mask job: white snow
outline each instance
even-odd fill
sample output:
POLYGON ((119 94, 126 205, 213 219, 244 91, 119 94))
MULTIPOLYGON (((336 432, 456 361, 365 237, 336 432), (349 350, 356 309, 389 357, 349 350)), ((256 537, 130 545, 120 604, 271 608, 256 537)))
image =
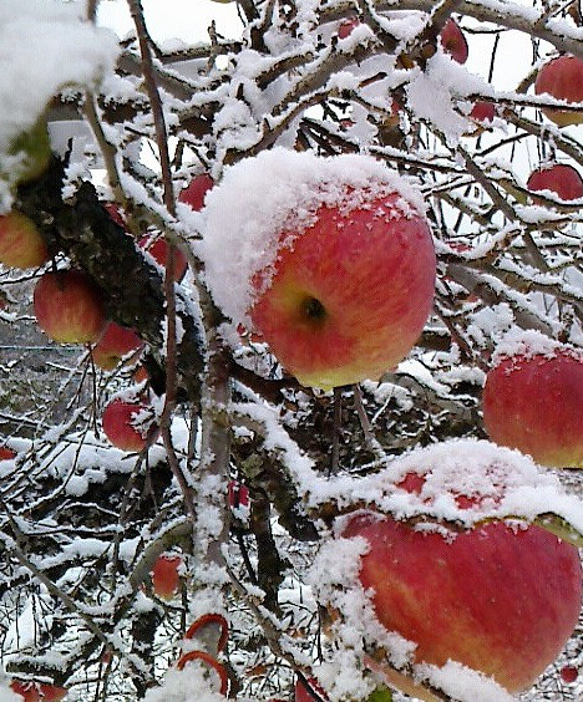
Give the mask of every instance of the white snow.
POLYGON ((583 363, 583 351, 572 346, 564 344, 550 338, 535 330, 522 330, 515 327, 505 335, 496 349, 491 362, 496 365, 504 359, 519 356, 529 359, 538 355, 550 358, 556 356, 559 351, 571 354, 576 357, 580 357, 583 363))
MULTIPOLYGON (((45 109, 50 99, 63 87, 93 85, 105 71, 112 71, 118 52, 118 41, 113 33, 82 20, 80 16, 83 6, 77 3, 64 3, 57 0, 3 0, 0 4, 0 64, 2 68, 0 75, 0 170, 10 173, 16 161, 5 153, 14 139, 24 130, 31 128, 45 109)), ((8 184, 0 182, 0 209, 9 207, 10 202, 8 184)))

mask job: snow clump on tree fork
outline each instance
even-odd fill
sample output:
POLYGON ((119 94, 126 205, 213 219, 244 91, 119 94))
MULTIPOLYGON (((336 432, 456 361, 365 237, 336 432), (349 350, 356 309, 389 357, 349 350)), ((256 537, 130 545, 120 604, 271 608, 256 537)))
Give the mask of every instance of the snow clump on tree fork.
POLYGON ((4 677, 0 699, 94 699, 199 702, 299 699, 379 702, 394 699, 507 701, 518 691, 539 702, 554 688, 566 699, 583 695, 581 676, 560 673, 581 668, 581 568, 576 546, 582 545, 582 305, 580 192, 554 180, 560 171, 576 185, 583 173, 580 15, 575 5, 463 3, 455 7, 416 0, 373 4, 245 1, 230 7, 231 25, 213 25, 202 41, 159 42, 157 15, 138 0, 126 0, 131 24, 122 41, 103 25, 113 3, 6 0, 0 6, 0 54, 10 57, 0 77, 0 454, 3 552, 0 591, 4 677), (66 293, 69 279, 87 281, 92 299, 66 293), (38 350, 19 353, 31 330, 39 335, 38 350), (167 582, 160 584, 160 564, 168 565, 167 582))

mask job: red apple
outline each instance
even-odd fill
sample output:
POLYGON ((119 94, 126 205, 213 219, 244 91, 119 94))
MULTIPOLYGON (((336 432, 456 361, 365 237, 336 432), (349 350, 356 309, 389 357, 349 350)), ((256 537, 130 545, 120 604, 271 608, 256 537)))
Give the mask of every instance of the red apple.
POLYGON ((183 203, 187 204, 195 211, 200 211, 204 206, 204 202, 206 194, 214 185, 214 181, 209 174, 201 174, 194 177, 190 183, 179 193, 178 200, 183 203))
POLYGON ((493 102, 479 101, 474 104, 469 117, 480 122, 492 122, 496 114, 496 108, 493 102))
MULTIPOLYGON (((153 238, 149 236, 143 236, 139 242, 139 246, 154 258, 154 259, 162 268, 166 267, 168 251, 168 242, 163 238, 153 238)), ((179 282, 184 276, 188 267, 188 263, 185 254, 177 248, 174 248, 174 281, 179 282)))
POLYGON ((547 190, 551 191, 563 200, 572 200, 583 198, 583 180, 577 170, 573 167, 569 165, 557 163, 539 168, 532 172, 527 181, 527 187, 532 191, 540 191, 547 190))
POLYGON ((339 39, 343 39, 348 37, 352 32, 356 26, 360 24, 358 17, 348 17, 342 21, 339 25, 337 34, 339 39))
POLYGON ((450 17, 439 34, 443 50, 451 56, 454 61, 463 64, 467 61, 468 55, 468 45, 464 34, 457 23, 450 17))
POLYGON ((57 702, 64 699, 67 694, 68 690, 65 688, 55 686, 45 683, 40 683, 32 681, 24 681, 14 680, 9 684, 12 690, 23 697, 24 702, 57 702))
POLYGON ((576 681, 578 677, 578 671, 577 667, 571 665, 567 665, 562 667, 560 672, 561 678, 565 683, 570 684, 576 681))
POLYGON ((0 449, 0 460, 13 460, 17 455, 17 453, 12 449, 6 446, 1 446, 0 449))
POLYGON ((60 343, 88 343, 98 339, 106 323, 101 293, 90 278, 79 271, 71 270, 45 273, 36 285, 34 292, 34 310, 37 321, 42 330, 52 339, 60 343))
POLYGON ((123 357, 127 356, 131 352, 136 351, 142 347, 143 343, 134 330, 124 327, 113 322, 109 322, 106 327, 102 335, 92 351, 93 360, 96 365, 105 370, 111 370, 117 366, 123 357))
POLYGON ((162 554, 156 560, 152 569, 151 575, 153 591, 158 597, 167 600, 171 600, 179 590, 180 584, 180 578, 179 569, 182 563, 181 556, 162 554))
POLYGON ((294 697, 294 702, 327 702, 329 699, 325 692, 319 683, 315 678, 311 677, 308 680, 310 691, 306 688, 305 684, 298 679, 295 684, 294 697))
MULTIPOLYGON (((547 94, 558 100, 564 100, 571 103, 583 103, 583 59, 570 55, 561 55, 544 64, 538 72, 535 82, 535 94, 540 95, 547 94)), ((583 109, 570 111, 557 109, 543 108, 543 113, 549 119, 561 127, 570 125, 583 123, 583 109)))
POLYGON ((150 435, 153 429, 153 422, 154 416, 152 408, 146 402, 138 400, 134 401, 128 401, 117 397, 107 405, 102 416, 103 430, 111 444, 124 451, 141 452, 146 446, 150 435))
MULTIPOLYGON (((536 525, 518 527, 511 521, 490 521, 464 531, 456 531, 443 524, 437 530, 417 529, 414 525, 371 512, 360 512, 349 518, 341 536, 365 538, 368 550, 361 556, 359 581, 373 604, 376 617, 382 626, 416 644, 414 662, 441 666, 452 660, 492 677, 512 693, 527 689, 541 672, 555 660, 577 624, 583 591, 581 567, 577 548, 536 525)), ((405 479, 398 485, 405 491, 416 494, 422 489, 424 476, 415 474, 412 480, 405 479)), ((476 497, 457 495, 460 509, 472 509, 476 497)))
POLYGON ((38 267, 47 261, 49 256, 46 243, 35 223, 23 214, 14 211, 0 217, 0 263, 10 267, 25 269, 38 267))
POLYGON ((583 467, 583 351, 557 348, 553 351, 502 357, 488 373, 483 393, 482 404, 485 427, 491 439, 501 445, 517 449, 532 456, 535 461, 543 465, 561 467, 583 467))
POLYGON ((402 196, 392 193, 384 197, 373 197, 354 208, 323 205, 319 208, 313 222, 293 240, 293 245, 283 243, 289 233, 283 233, 274 272, 261 272, 252 281, 257 290, 265 288, 265 275, 270 276, 270 284, 249 311, 255 330, 261 334, 281 363, 304 385, 326 388, 356 383, 366 378, 376 379, 399 362, 410 350, 419 336, 432 306, 436 263, 431 233, 425 219, 414 211, 404 212, 402 196))
POLYGON ((250 503, 249 490, 244 484, 234 480, 228 482, 228 496, 229 506, 233 509, 242 509, 248 512, 250 503))

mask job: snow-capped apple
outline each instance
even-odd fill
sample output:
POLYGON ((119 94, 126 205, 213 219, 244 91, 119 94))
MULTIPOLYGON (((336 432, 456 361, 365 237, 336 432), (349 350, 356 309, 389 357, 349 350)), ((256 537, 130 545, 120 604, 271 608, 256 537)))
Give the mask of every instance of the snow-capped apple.
POLYGON ((25 215, 17 211, 12 211, 0 218, 0 263, 10 267, 22 269, 34 268, 43 264, 48 260, 48 251, 46 243, 35 223, 25 215))
POLYGON ((94 363, 101 368, 105 370, 111 370, 115 368, 123 358, 129 354, 142 348, 143 342, 139 337, 134 330, 120 325, 114 322, 109 322, 106 326, 102 335, 92 350, 92 355, 94 363))
POLYGON ((18 166, 15 181, 21 183, 37 179, 47 169, 51 153, 51 144, 45 118, 40 118, 33 127, 20 133, 12 142, 9 149, 9 153, 19 157, 20 161, 18 166))
POLYGON ((141 452, 146 446, 149 440, 157 431, 155 424, 155 415, 153 409, 147 402, 136 399, 131 401, 120 398, 115 398, 105 407, 102 417, 103 431, 112 445, 124 451, 141 452))
POLYGON ((527 339, 519 346, 499 349, 493 359, 493 366, 487 374, 482 400, 484 424, 490 438, 498 444, 517 449, 532 456, 538 464, 556 467, 583 467, 583 350, 549 342, 545 345, 530 332, 531 344, 527 339))
POLYGON ((203 173, 194 177, 186 187, 182 189, 178 196, 179 201, 188 205, 195 211, 200 211, 204 206, 205 198, 208 191, 212 189, 214 185, 214 181, 210 175, 203 173))
POLYGON ((443 50, 450 55, 452 59, 458 63, 463 64, 467 61, 468 55, 468 46, 466 38, 463 32, 455 20, 449 18, 442 29, 439 35, 443 50))
POLYGON ((560 198, 565 201, 583 198, 583 180, 578 172, 573 166, 566 164, 555 163, 538 168, 531 173, 527 181, 527 188, 532 191, 542 191, 547 190, 553 192, 560 198))
POLYGON ((92 280, 86 274, 74 269, 44 273, 35 287, 33 303, 35 315, 40 328, 52 339, 60 343, 85 343, 94 342, 101 334, 106 323, 102 295, 92 280))
MULTIPOLYGON (((162 268, 166 267, 168 252, 168 242, 162 237, 153 237, 146 235, 141 238, 139 242, 140 248, 146 251, 162 268)), ((176 247, 174 247, 174 282, 180 282, 184 276, 188 267, 188 262, 184 253, 176 247)))
POLYGON ((27 681, 13 680, 10 684, 11 689, 17 694, 21 695, 24 702, 58 702, 66 697, 68 690, 65 688, 56 686, 46 683, 41 683, 33 681, 27 681))
POLYGON ((420 335, 433 303, 436 262, 432 236, 423 212, 423 203, 408 182, 370 157, 349 155, 323 159, 307 152, 298 153, 275 149, 240 163, 228 170, 220 184, 207 197, 207 229, 202 247, 206 265, 205 274, 218 305, 237 323, 260 334, 280 363, 304 385, 327 389, 379 377, 407 355, 420 335), (227 246, 233 254, 225 266, 223 253, 227 246), (245 200, 244 212, 231 204, 245 200))
POLYGON ((166 600, 171 600, 179 590, 180 584, 180 575, 179 570, 182 563, 181 557, 177 555, 161 554, 156 560, 152 568, 151 575, 153 592, 159 597, 166 600))
MULTIPOLYGON (((578 622, 583 592, 581 566, 577 548, 537 525, 496 518, 475 521, 462 530, 436 518, 424 519, 420 513, 411 523, 374 510, 361 510, 346 518, 339 532, 343 538, 360 537, 366 545, 359 557, 358 585, 372 604, 377 622, 389 632, 395 632, 416 646, 411 651, 414 665, 425 664, 441 667, 452 661, 489 676, 512 694, 527 689, 544 669, 557 658, 578 622)), ((533 472, 537 469, 525 456, 481 442, 449 442, 447 446, 428 449, 419 460, 420 470, 407 473, 392 487, 394 497, 403 508, 414 503, 421 509, 447 510, 448 518, 463 520, 487 503, 486 512, 504 498, 506 479, 513 485, 513 461, 526 462, 533 472), (473 446, 490 468, 474 474, 471 455, 464 456, 473 446), (454 470, 440 470, 437 460, 456 464, 454 470), (432 469, 431 456, 441 452, 432 469), (506 456, 512 456, 505 473, 506 456)), ((412 456, 407 465, 416 465, 412 456)))
MULTIPOLYGON (((569 103, 583 103, 583 59, 571 55, 565 54, 552 59, 546 63, 539 69, 535 82, 535 94, 540 95, 546 94, 558 100, 563 100, 569 103)), ((575 110, 567 110, 548 108, 541 109, 546 117, 561 127, 583 123, 583 109, 575 110)))
POLYGON ((561 668, 560 673, 561 678, 565 683, 569 684, 573 683, 577 680, 578 676, 578 670, 576 666, 570 665, 566 665, 561 668))

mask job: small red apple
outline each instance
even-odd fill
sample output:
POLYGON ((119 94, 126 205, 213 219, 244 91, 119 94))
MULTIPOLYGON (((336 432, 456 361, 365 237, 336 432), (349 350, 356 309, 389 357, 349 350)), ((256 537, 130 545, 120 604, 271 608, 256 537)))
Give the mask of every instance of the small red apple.
POLYGON ((118 365, 122 358, 139 349, 143 346, 143 342, 138 336, 134 330, 121 326, 114 322, 109 322, 106 327, 102 335, 92 351, 92 356, 95 364, 105 370, 112 370, 118 365))
POLYGON ((565 683, 570 684, 576 681, 578 677, 578 671, 577 667, 570 665, 566 665, 561 668, 560 674, 561 678, 565 683))
MULTIPOLYGON (((163 238, 153 238, 149 236, 143 236, 139 242, 139 247, 146 251, 162 268, 166 267, 168 252, 168 242, 163 238)), ((184 253, 175 247, 174 250, 174 282, 180 282, 186 273, 188 266, 188 262, 184 253)))
POLYGON ((37 321, 42 330, 52 339, 60 343, 88 343, 98 339, 106 323, 102 295, 91 279, 80 271, 72 269, 45 273, 38 282, 34 291, 34 310, 37 321))
POLYGON ((241 509, 248 511, 250 502, 249 489, 243 484, 232 479, 228 484, 228 497, 229 505, 231 508, 236 510, 241 509))
POLYGON ((9 684, 12 690, 23 697, 24 702, 58 702, 66 697, 68 690, 65 688, 54 686, 46 683, 42 683, 31 681, 24 681, 14 680, 9 684))
POLYGON ((320 702, 327 702, 329 699, 325 692, 319 683, 315 678, 311 677, 307 680, 311 690, 308 690, 303 682, 299 679, 296 681, 294 695, 295 693, 294 702, 320 702))
MULTIPOLYGON (((361 556, 359 580, 373 605, 377 620, 387 631, 396 632, 416 645, 414 662, 442 666, 451 659, 489 676, 513 693, 526 689, 547 666, 556 659, 577 624, 583 590, 581 567, 577 548, 536 525, 517 526, 510 521, 489 521, 464 531, 455 531, 442 524, 435 530, 419 528, 386 515, 362 511, 348 518, 342 532, 343 537, 361 537, 366 540, 368 550, 361 556)), ((424 475, 407 476, 398 486, 412 495, 423 490, 424 475)), ((458 494, 458 507, 471 510, 478 500, 474 495, 458 494)))
MULTIPOLYGON (((430 230, 424 218, 413 211, 405 213, 400 207, 402 197, 394 193, 385 197, 371 198, 360 206, 349 208, 323 206, 319 209, 314 222, 295 238, 292 245, 281 245, 270 284, 249 312, 254 327, 264 338, 280 362, 304 385, 325 388, 357 383, 366 378, 376 379, 399 362, 411 349, 423 328, 433 302, 435 271, 435 256, 430 230)), ((258 290, 265 286, 261 273, 252 281, 258 290)))
POLYGON ((535 461, 543 465, 559 467, 583 467, 583 351, 559 347, 551 351, 502 356, 488 373, 482 397, 482 406, 485 426, 490 438, 498 444, 517 449, 532 456, 535 461))
POLYGON ((129 401, 117 397, 107 405, 102 416, 103 430, 111 444, 124 451, 141 452, 146 446, 153 427, 154 414, 151 406, 141 400, 129 401))
POLYGON ((5 215, 0 217, 0 263, 10 267, 25 269, 38 267, 47 261, 49 256, 46 243, 35 223, 25 215, 15 210, 5 215))
POLYGON ((551 191, 564 201, 573 200, 583 198, 583 180, 577 170, 570 165, 556 163, 551 165, 541 167, 532 172, 528 179, 527 184, 528 189, 532 191, 542 191, 547 190, 551 191))
POLYGON ((348 17, 341 21, 339 25, 337 34, 339 39, 344 39, 348 37, 352 32, 360 23, 359 19, 356 17, 348 17))
POLYGON ((468 55, 468 46, 467 41, 463 32, 457 23, 450 17, 445 24, 439 35, 443 49, 447 53, 451 56, 454 61, 463 64, 467 61, 468 55))
POLYGON ((187 204, 195 211, 203 210, 205 197, 207 192, 212 189, 214 185, 214 181, 210 175, 206 174, 201 174, 194 177, 191 181, 178 195, 178 200, 183 203, 187 204))
MULTIPOLYGON (((570 55, 561 55, 544 64, 538 72, 535 82, 535 94, 540 95, 547 94, 558 100, 564 100, 571 103, 583 103, 583 59, 570 55)), ((566 110, 543 108, 543 112, 547 118, 554 122, 560 127, 583 123, 583 109, 575 110, 566 110)))
POLYGON ((179 569, 182 563, 181 556, 162 554, 156 560, 152 569, 151 575, 153 591, 158 597, 167 600, 171 600, 179 590, 180 584, 180 578, 179 569))
POLYGON ((492 122, 496 114, 496 108, 493 102, 479 101, 474 104, 469 117, 480 122, 492 122))
POLYGON ((12 449, 6 446, 0 446, 0 460, 13 460, 18 454, 12 449))

